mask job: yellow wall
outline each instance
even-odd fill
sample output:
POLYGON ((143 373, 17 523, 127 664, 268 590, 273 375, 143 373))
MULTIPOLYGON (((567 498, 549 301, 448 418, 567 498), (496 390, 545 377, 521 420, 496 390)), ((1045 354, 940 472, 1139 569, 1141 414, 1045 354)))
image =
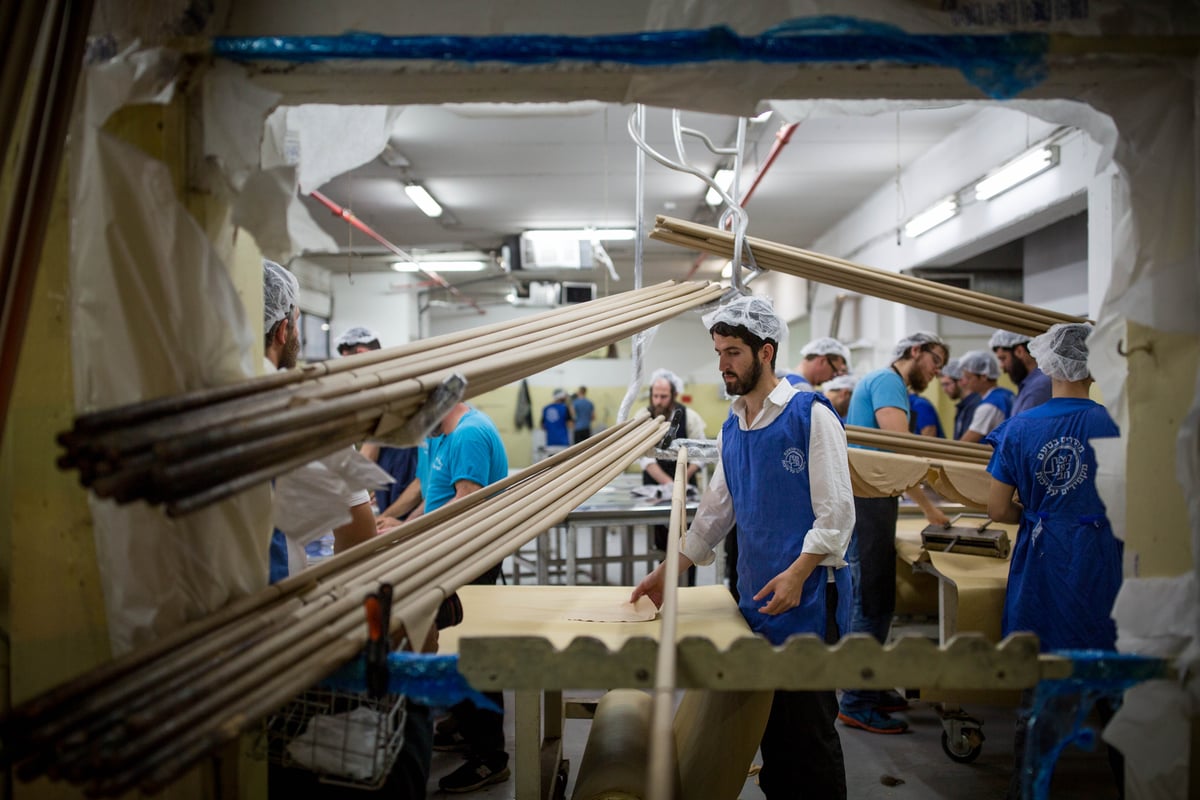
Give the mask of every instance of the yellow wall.
MULTIPOLYGON (((532 460, 532 432, 527 428, 518 431, 514 423, 518 383, 503 387, 469 400, 471 404, 488 415, 497 426, 507 452, 510 468, 515 469, 529 466, 532 460)), ((728 412, 728 401, 719 399, 719 388, 715 385, 685 384, 685 396, 692 398, 688 404, 705 419, 707 437, 715 437, 728 412)), ((614 425, 627 386, 599 386, 587 385, 587 395, 595 406, 595 420, 593 429, 614 425)), ((553 387, 529 387, 534 428, 540 427, 541 409, 552 401, 553 387)), ((648 389, 644 386, 630 413, 634 413, 648 404, 648 389)), ((579 387, 562 387, 570 393, 579 387)))

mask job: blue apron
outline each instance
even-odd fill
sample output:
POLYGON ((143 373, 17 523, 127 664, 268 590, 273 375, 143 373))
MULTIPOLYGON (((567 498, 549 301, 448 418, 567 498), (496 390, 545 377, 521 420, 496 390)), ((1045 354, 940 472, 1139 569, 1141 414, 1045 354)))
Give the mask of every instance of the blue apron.
POLYGON ((996 387, 991 391, 980 402, 983 404, 991 405, 999 409, 1005 414, 1005 418, 1012 416, 1011 409, 1015 398, 1015 394, 1009 390, 1002 387, 996 387))
POLYGON ((1122 544, 1114 535, 1095 487, 1096 461, 1089 439, 1118 436, 1118 429, 1103 407, 1087 399, 1055 398, 1003 423, 984 440, 996 447, 988 471, 1000 481, 1015 486, 1025 507, 1011 561, 1002 626, 1003 635, 1022 630, 1037 633, 1043 650, 1075 648, 1115 649, 1116 631, 1110 613, 1122 580, 1122 544))
MULTIPOLYGON (((832 408, 823 396, 811 392, 793 395, 778 418, 762 429, 742 431, 737 417, 731 414, 723 426, 721 461, 735 511, 739 550, 737 567, 738 573, 739 609, 751 628, 777 646, 796 633, 812 633, 825 638, 827 568, 817 567, 805 582, 799 606, 779 615, 769 616, 758 611, 768 600, 754 601, 753 596, 801 555, 805 536, 815 521, 809 484, 808 449, 812 403, 817 402, 832 408)), ((838 568, 835 572, 838 594, 837 622, 842 633, 848 631, 852 591, 848 570, 838 568)))

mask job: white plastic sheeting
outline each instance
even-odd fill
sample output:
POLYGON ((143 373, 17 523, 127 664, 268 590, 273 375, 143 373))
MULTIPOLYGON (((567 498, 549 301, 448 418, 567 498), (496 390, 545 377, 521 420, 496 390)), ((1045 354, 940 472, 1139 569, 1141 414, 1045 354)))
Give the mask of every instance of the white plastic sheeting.
MULTIPOLYGON (((175 59, 162 51, 125 54, 88 70, 84 89, 85 109, 72 134, 71 243, 70 247, 72 360, 77 411, 84 412, 242 379, 253 375, 253 336, 224 265, 219 262, 203 230, 178 202, 168 167, 100 129, 111 113, 124 104, 167 102, 176 70, 175 59)), ((123 506, 91 498, 97 558, 103 582, 110 638, 115 653, 122 653, 267 584, 270 527, 270 490, 264 486, 180 519, 169 519, 161 510, 142 503, 123 506)))

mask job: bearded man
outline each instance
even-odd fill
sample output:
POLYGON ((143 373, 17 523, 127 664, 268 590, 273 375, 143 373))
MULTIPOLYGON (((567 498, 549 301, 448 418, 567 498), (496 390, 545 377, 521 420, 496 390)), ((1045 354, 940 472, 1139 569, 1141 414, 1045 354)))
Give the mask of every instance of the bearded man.
MULTIPOLYGON (((895 536, 899 505, 897 497, 868 498, 854 497, 856 524, 845 556, 850 566, 854 597, 851 632, 872 634, 881 644, 886 643, 895 609, 895 536)), ((917 332, 901 340, 893 350, 889 365, 866 375, 854 390, 846 424, 903 433, 909 433, 909 392, 920 394, 936 377, 948 358, 948 346, 933 333, 917 332)), ((897 734, 907 731, 908 722, 891 716, 892 712, 907 709, 907 701, 895 691, 847 690, 841 696, 839 718, 843 724, 873 733, 897 734)), ((949 518, 932 503, 920 485, 907 493, 922 509, 929 523, 945 526, 949 518)))

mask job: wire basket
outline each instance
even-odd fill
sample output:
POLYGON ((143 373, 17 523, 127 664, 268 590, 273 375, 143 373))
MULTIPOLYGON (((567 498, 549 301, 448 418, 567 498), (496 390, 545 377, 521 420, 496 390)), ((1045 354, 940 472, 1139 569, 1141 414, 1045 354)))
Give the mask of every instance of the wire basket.
POLYGON ((403 745, 407 710, 405 695, 387 694, 376 699, 360 693, 318 688, 307 690, 264 721, 254 746, 255 755, 275 765, 316 773, 322 782, 368 789, 382 788, 403 745))

